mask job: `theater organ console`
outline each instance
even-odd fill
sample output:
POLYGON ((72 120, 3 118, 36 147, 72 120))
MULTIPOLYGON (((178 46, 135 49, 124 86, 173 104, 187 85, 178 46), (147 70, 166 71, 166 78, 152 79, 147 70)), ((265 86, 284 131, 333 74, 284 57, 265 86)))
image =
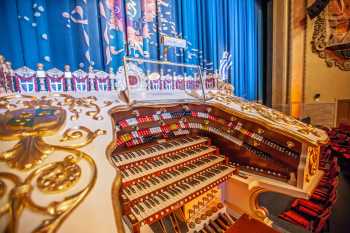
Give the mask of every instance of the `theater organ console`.
MULTIPOLYGON (((167 90, 161 97, 156 93, 155 101, 144 101, 144 93, 138 89, 136 95, 129 92, 103 94, 95 93, 91 96, 77 93, 62 94, 40 93, 35 96, 3 95, 0 102, 0 107, 7 110, 0 115, 0 125, 8 125, 9 132, 0 131, 0 140, 11 140, 17 137, 7 135, 14 130, 22 130, 26 136, 33 137, 33 132, 25 128, 27 120, 37 131, 34 142, 42 146, 52 145, 45 150, 32 150, 38 155, 43 154, 38 163, 45 162, 46 155, 52 160, 52 149, 64 151, 71 154, 62 161, 55 175, 59 178, 74 171, 74 175, 57 187, 48 167, 43 170, 35 170, 32 176, 39 175, 37 187, 42 191, 49 189, 58 193, 74 186, 76 181, 86 170, 80 169, 73 164, 86 160, 94 173, 88 186, 77 194, 50 205, 46 212, 55 220, 45 221, 35 229, 42 229, 63 227, 68 233, 70 219, 88 213, 87 219, 93 217, 99 219, 97 224, 93 221, 84 228, 85 232, 96 232, 94 225, 108 222, 113 214, 117 232, 167 232, 196 232, 207 233, 228 232, 240 216, 245 214, 267 225, 272 224, 266 209, 259 206, 257 199, 260 193, 270 191, 307 199, 323 175, 318 169, 320 146, 329 140, 323 131, 300 122, 291 117, 257 103, 249 102, 220 90, 199 89, 189 93, 181 93, 167 90), (54 126, 63 130, 62 138, 54 143, 53 130, 47 128, 50 139, 43 142, 40 137, 45 137, 45 128, 54 126), (71 141, 80 140, 86 136, 87 141, 66 146, 71 141), (50 122, 58 120, 51 116, 53 112, 57 113, 56 118, 61 120, 54 125, 50 122), (111 169, 116 171, 116 178, 111 182, 111 169), (110 207, 100 203, 105 200, 110 200, 110 207), (102 155, 105 149, 109 165, 102 155), (83 152, 78 151, 85 146, 89 147, 83 152), (70 170, 64 173, 64 164, 70 170), (112 205, 114 213, 107 211, 112 205), (35 125, 47 122, 40 128, 35 125), (98 202, 102 209, 92 203, 98 202)), ((23 143, 0 157, 1 167, 11 163, 9 159, 21 146, 31 146, 23 143)), ((24 195, 9 198, 12 204, 21 200, 22 208, 34 205, 30 198, 24 195)), ((11 228, 21 215, 21 209, 17 209, 15 218, 11 220, 8 226, 9 232, 17 232, 11 228)), ((17 162, 23 165, 23 169, 31 169, 26 161, 35 159, 31 157, 17 162)), ((143 71, 133 72, 133 81, 140 81, 139 73, 143 71)), ((1 209, 3 217, 10 209, 9 205, 1 209)), ((0 172, 0 178, 10 178, 0 172)), ((21 192, 27 192, 19 185, 21 192)), ((32 163, 34 169, 38 166, 32 163)), ((41 211, 44 207, 36 208, 41 211)), ((29 178, 23 182, 30 182, 29 178)))
MULTIPOLYGON (((269 221, 264 210, 256 205, 254 197, 259 193, 270 190, 305 197, 310 193, 320 177, 317 169, 319 145, 322 141, 323 132, 261 105, 244 101, 236 97, 218 94, 212 99, 204 103, 200 102, 156 104, 141 104, 128 107, 116 107, 111 112, 116 135, 111 161, 120 171, 122 175, 121 201, 125 220, 134 231, 139 231, 145 223, 155 229, 167 228, 167 222, 172 223, 176 232, 198 231, 197 224, 201 227, 207 224, 224 232, 219 224, 210 224, 210 213, 205 217, 192 219, 188 216, 194 213, 194 209, 188 210, 188 204, 197 199, 204 207, 208 202, 207 198, 201 201, 201 195, 216 191, 221 194, 216 198, 218 207, 213 208, 218 212, 223 208, 231 208, 245 212, 269 224, 269 221)), ((230 220, 230 215, 223 211, 230 220)), ((206 215, 205 211, 200 214, 206 215)))

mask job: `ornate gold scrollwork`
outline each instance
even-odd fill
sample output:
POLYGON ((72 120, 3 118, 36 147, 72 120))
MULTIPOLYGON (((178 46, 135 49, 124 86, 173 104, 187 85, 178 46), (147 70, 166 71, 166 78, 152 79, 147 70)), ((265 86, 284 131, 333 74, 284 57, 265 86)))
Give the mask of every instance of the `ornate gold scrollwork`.
POLYGON ((287 141, 286 143, 288 148, 291 149, 296 146, 295 145, 292 141, 287 141))
POLYGON ((255 140, 253 140, 253 146, 256 147, 260 146, 261 145, 259 141, 255 140))
MULTIPOLYGON (((10 193, 10 189, 9 189, 4 181, 5 180, 9 181, 10 182, 14 185, 16 185, 20 184, 20 180, 18 176, 10 173, 0 172, 0 201, 2 198, 6 198, 10 193)), ((5 202, 5 204, 1 206, 0 207, 0 217, 1 217, 9 211, 10 205, 8 202, 5 202)))
MULTIPOLYGON (((346 71, 350 71, 350 60, 348 55, 346 55, 346 51, 348 51, 348 45, 350 42, 348 36, 350 32, 349 28, 350 22, 349 17, 349 13, 344 10, 347 6, 343 6, 345 1, 344 2, 335 0, 331 0, 328 5, 315 19, 313 23, 313 32, 311 44, 312 52, 317 54, 320 58, 324 59, 328 67, 336 66, 340 69, 346 71), (340 4, 340 6, 336 5, 340 4)), ((346 4, 349 6, 349 3, 346 4)))
POLYGON ((258 103, 250 102, 235 96, 226 96, 219 93, 215 96, 217 100, 226 104, 236 104, 240 106, 242 111, 249 112, 256 114, 268 121, 275 123, 288 125, 293 128, 297 127, 296 131, 306 136, 306 138, 310 134, 317 137, 321 136, 318 131, 318 130, 311 126, 301 122, 294 118, 286 115, 276 110, 267 107, 258 103))
MULTIPOLYGON (((56 99, 52 100, 45 96, 40 99, 34 97, 21 95, 19 96, 11 96, 1 97, 0 100, 8 111, 0 116, 0 140, 18 140, 17 144, 7 151, 0 154, 0 161, 6 161, 9 166, 20 170, 29 169, 39 164, 50 154, 54 151, 54 148, 43 141, 42 137, 53 135, 63 124, 66 118, 66 113, 64 109, 53 105, 60 102, 56 99), (19 100, 24 107, 10 111, 10 106, 18 106, 10 104, 9 100, 20 98, 21 96, 25 100, 19 100)), ((72 148, 78 148, 87 145, 99 135, 105 134, 105 131, 98 129, 94 133, 85 127, 81 126, 67 130, 64 135, 62 141, 68 141, 81 138, 85 135, 86 140, 75 145, 68 146, 72 148)), ((97 110, 85 112, 94 119, 99 119, 99 108, 94 102, 96 98, 74 98, 64 94, 58 96, 64 97, 64 102, 68 104, 68 109, 76 105, 86 106, 88 108, 95 106, 97 110)), ((73 110, 73 117, 80 112, 77 110, 73 110)))
MULTIPOLYGON (((64 123, 66 118, 66 111, 60 105, 58 100, 48 100, 47 96, 40 99, 24 97, 28 100, 19 100, 14 105, 12 100, 20 96, 0 97, 1 108, 8 109, 5 113, 0 115, 0 140, 10 141, 19 140, 12 148, 0 154, 0 160, 14 168, 27 171, 24 180, 9 172, 0 172, 0 199, 8 198, 0 208, 0 217, 7 215, 9 219, 5 228, 5 233, 15 233, 19 232, 18 225, 24 210, 41 214, 45 219, 31 232, 36 233, 55 233, 68 216, 85 198, 94 186, 97 178, 97 169, 94 160, 87 154, 77 149, 90 144, 97 136, 105 134, 106 130, 99 130, 93 131, 83 126, 76 127, 66 130, 62 136, 60 145, 52 145, 45 142, 42 138, 56 133, 64 123), (45 206, 37 203, 32 196, 35 190, 37 195, 42 194, 48 195, 60 193, 60 200, 51 202, 45 206), (65 159, 44 164, 42 160, 52 152, 66 155, 65 159), (90 178, 84 181, 84 186, 75 192, 73 188, 77 187, 83 172, 89 172, 90 178), (80 166, 81 162, 88 164, 89 169, 82 170, 80 166), (9 183, 13 183, 13 187, 8 187, 9 183)), ((89 114, 94 118, 98 118, 99 111, 89 114)), ((84 104, 90 104, 89 100, 85 100, 84 104)))
POLYGON ((112 196, 113 207, 115 219, 117 230, 118 233, 125 233, 125 232, 122 220, 122 207, 120 201, 120 191, 122 184, 122 177, 120 172, 117 168, 116 172, 116 176, 113 183, 111 192, 112 196))
POLYGON ((10 167, 22 170, 25 169, 29 169, 41 163, 47 156, 53 152, 53 148, 42 140, 41 137, 25 137, 20 140, 14 147, 0 155, 0 161, 6 161, 10 167))
POLYGON ((307 150, 308 157, 309 159, 308 172, 309 176, 312 176, 316 174, 318 167, 319 158, 319 154, 320 150, 319 147, 313 147, 309 146, 307 150))
POLYGON ((17 105, 20 104, 25 101, 30 100, 36 100, 36 97, 32 96, 24 95, 6 95, 8 96, 4 96, 0 97, 0 109, 6 109, 9 111, 14 109, 17 108, 17 105), (16 100, 17 98, 17 102, 15 103, 11 103, 11 100, 16 100))
MULTIPOLYGON (((58 228, 67 217, 87 195, 95 184, 97 176, 97 171, 96 166, 92 158, 86 153, 73 149, 61 147, 56 147, 55 150, 70 154, 62 161, 54 162, 46 164, 34 170, 28 175, 24 181, 12 178, 16 186, 11 190, 6 206, 0 208, 2 215, 6 213, 10 214, 10 219, 5 231, 7 233, 14 233, 18 232, 18 224, 23 210, 26 209, 39 213, 48 217, 32 232, 56 232, 58 228), (65 197, 62 201, 53 201, 46 206, 42 206, 36 203, 31 196, 36 186, 40 192, 48 194, 67 191, 74 187, 78 182, 81 175, 81 169, 78 163, 83 160, 89 164, 91 171, 91 177, 87 185, 83 188, 75 193, 65 197)), ((8 178, 14 175, 7 173, 0 173, 0 177, 8 178)))
POLYGON ((94 140, 97 136, 106 134, 105 130, 98 129, 93 132, 89 129, 87 127, 81 126, 77 126, 79 127, 75 127, 67 129, 63 134, 62 139, 61 137, 60 142, 64 143, 65 142, 70 142, 70 144, 65 146, 67 147, 72 148, 80 148, 89 144, 94 140))
POLYGON ((268 217, 268 210, 265 208, 260 206, 259 203, 258 198, 261 193, 266 192, 266 190, 262 188, 255 188, 250 192, 249 201, 249 205, 252 216, 257 219, 271 226, 272 222, 268 217))
POLYGON ((66 116, 64 110, 56 107, 45 107, 42 106, 34 108, 23 108, 12 111, 8 111, 4 114, 0 115, 0 139, 8 141, 18 140, 18 142, 10 149, 0 154, 0 161, 5 161, 10 167, 22 170, 25 169, 29 169, 41 163, 43 159, 53 152, 54 148, 43 141, 42 137, 53 135, 64 123, 66 116))
MULTIPOLYGON (((93 96, 84 97, 80 98, 76 98, 66 94, 58 94, 57 97, 62 97, 64 98, 62 105, 68 106, 68 110, 72 113, 71 120, 78 120, 82 111, 81 109, 77 109, 79 106, 79 108, 83 107, 88 108, 92 108, 95 110, 86 111, 86 113, 85 114, 95 120, 102 120, 103 118, 100 114, 101 110, 99 106, 96 104, 97 98, 93 96)), ((108 102, 105 106, 109 106, 108 102)))
POLYGON ((263 129, 259 128, 258 127, 257 132, 259 135, 265 134, 264 133, 265 131, 263 129))
POLYGON ((49 193, 63 192, 67 190, 78 182, 81 175, 81 168, 77 165, 75 160, 73 156, 67 156, 63 161, 55 163, 55 165, 50 168, 45 169, 40 175, 37 179, 37 186, 41 191, 49 193))

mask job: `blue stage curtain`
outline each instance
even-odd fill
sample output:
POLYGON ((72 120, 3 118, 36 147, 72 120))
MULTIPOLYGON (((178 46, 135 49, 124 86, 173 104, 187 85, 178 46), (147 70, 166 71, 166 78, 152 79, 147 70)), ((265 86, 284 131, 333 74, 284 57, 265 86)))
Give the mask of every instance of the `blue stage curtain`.
POLYGON ((122 63, 122 56, 128 56, 151 59, 163 59, 163 48, 159 41, 162 35, 182 38, 187 40, 187 48, 183 51, 177 48, 169 49, 168 60, 200 65, 207 71, 219 73, 221 68, 225 73, 225 78, 234 85, 236 95, 253 100, 258 100, 262 97, 258 95, 262 86, 262 11, 257 0, 62 0, 58 1, 44 0, 3 0, 0 6, 0 14, 2 18, 0 22, 0 53, 13 63, 14 68, 25 65, 34 69, 37 63, 43 63, 46 69, 53 67, 63 68, 65 64, 70 64, 73 70, 79 68, 87 69, 87 66, 92 65, 97 69, 103 69, 107 70, 111 67, 116 71, 122 63))

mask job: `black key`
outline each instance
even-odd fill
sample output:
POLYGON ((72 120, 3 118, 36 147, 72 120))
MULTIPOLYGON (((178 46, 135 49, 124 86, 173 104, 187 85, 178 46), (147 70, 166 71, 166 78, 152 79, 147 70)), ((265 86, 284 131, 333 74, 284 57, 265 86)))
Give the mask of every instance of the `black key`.
POLYGON ((142 188, 141 185, 137 183, 136 186, 141 192, 142 188))
POLYGON ((170 195, 174 197, 176 194, 176 193, 169 189, 169 190, 166 191, 170 194, 170 195))
POLYGON ((178 186, 180 186, 183 190, 187 190, 188 188, 182 184, 178 184, 178 186))
POLYGON ((164 173, 164 175, 168 178, 166 179, 171 179, 172 177, 170 174, 171 172, 167 173, 164 173))
POLYGON ((158 194, 157 197, 159 197, 162 201, 166 201, 166 200, 162 195, 158 194))
POLYGON ((147 201, 147 199, 142 202, 146 205, 147 208, 153 208, 151 206, 147 201))
POLYGON ((155 203, 152 199, 152 197, 148 197, 150 198, 146 200, 154 207, 157 205, 155 203))
POLYGON ((160 193, 161 195, 167 199, 169 199, 169 196, 165 193, 160 193))
POLYGON ((144 164, 150 169, 152 169, 152 165, 151 167, 148 163, 144 164))
POLYGON ((134 211, 136 214, 140 214, 139 210, 135 207, 137 206, 134 206, 132 207, 134 211))
POLYGON ((200 176, 196 176, 196 179, 198 179, 203 182, 206 180, 205 178, 200 176))
POLYGON ((151 164, 155 167, 157 167, 158 166, 156 162, 154 161, 150 161, 151 164))
POLYGON ((112 156, 113 161, 116 163, 120 162, 119 161, 119 157, 117 156, 112 156))
POLYGON ((145 170, 149 170, 149 169, 146 164, 143 164, 142 166, 145 170))
POLYGON ((160 203, 154 195, 152 198, 154 202, 158 205, 160 204, 160 203))
POLYGON ((159 178, 163 181, 165 181, 166 180, 163 175, 160 175, 159 178))
POLYGON ((120 156, 125 160, 129 159, 128 158, 125 154, 125 153, 120 154, 120 156))
POLYGON ((139 156, 142 156, 141 152, 139 150, 135 150, 137 151, 133 151, 139 156))
POLYGON ((124 189, 127 193, 127 194, 131 195, 131 193, 129 189, 128 188, 124 188, 124 189))
POLYGON ((145 182, 141 182, 140 185, 144 188, 142 189, 146 189, 148 187, 143 183, 145 182))
POLYGON ((126 170, 123 170, 122 173, 124 175, 127 177, 129 177, 129 175, 126 170))
POLYGON ((141 206, 143 205, 141 205, 138 203, 136 204, 139 209, 143 212, 146 210, 141 206))
POLYGON ((182 193, 182 191, 180 187, 175 187, 175 189, 179 192, 177 193, 182 193))
POLYGON ((159 184, 160 182, 157 177, 153 177, 152 179, 157 183, 159 184))
POLYGON ((138 168, 140 172, 144 172, 143 168, 139 166, 138 167, 138 168))
POLYGON ((144 181, 146 186, 149 188, 151 187, 151 183, 150 185, 149 182, 146 180, 144 181))
POLYGON ((171 192, 172 190, 173 192, 175 195, 175 196, 179 194, 178 191, 177 191, 173 188, 171 188, 171 192))
POLYGON ((149 181, 154 185, 156 185, 156 182, 151 178, 149 181))
POLYGON ((147 154, 143 151, 143 149, 142 149, 138 151, 140 152, 140 154, 144 156, 145 155, 147 154))

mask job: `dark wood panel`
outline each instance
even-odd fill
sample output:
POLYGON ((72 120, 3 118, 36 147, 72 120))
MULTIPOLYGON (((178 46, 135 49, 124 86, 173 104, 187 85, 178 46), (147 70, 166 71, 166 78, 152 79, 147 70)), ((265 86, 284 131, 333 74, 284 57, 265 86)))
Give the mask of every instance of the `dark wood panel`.
POLYGON ((232 226, 232 227, 227 230, 226 233, 273 233, 277 233, 279 232, 261 222, 252 218, 245 214, 244 213, 232 226))
POLYGON ((350 101, 349 99, 347 100, 338 100, 337 115, 337 125, 338 127, 340 123, 343 123, 350 124, 350 101))

